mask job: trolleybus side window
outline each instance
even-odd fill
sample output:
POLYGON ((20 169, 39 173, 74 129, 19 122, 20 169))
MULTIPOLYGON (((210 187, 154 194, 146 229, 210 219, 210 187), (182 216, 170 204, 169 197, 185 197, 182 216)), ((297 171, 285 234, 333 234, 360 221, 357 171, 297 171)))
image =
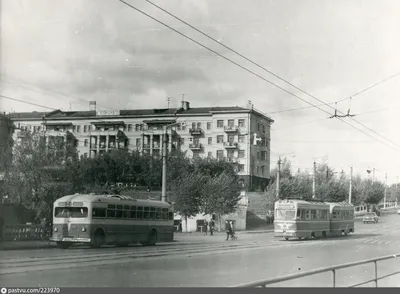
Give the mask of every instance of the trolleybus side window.
POLYGON ((168 220, 168 209, 166 208, 162 208, 162 219, 164 220, 168 220))
POLYGON ((106 217, 106 208, 93 207, 92 210, 92 218, 102 218, 106 217))
POLYGON ((155 207, 150 207, 150 219, 153 220, 154 220, 156 216, 155 213, 155 209, 156 211, 155 207))
POLYGON ((116 206, 112 204, 109 204, 107 210, 107 218, 115 218, 115 210, 116 206))
POLYGON ((142 206, 138 206, 137 209, 137 219, 141 220, 142 218, 143 220, 143 208, 142 206))
POLYGON ((149 213, 150 208, 148 207, 144 207, 144 210, 143 219, 148 220, 150 215, 150 211, 149 213))
POLYGON ((131 206, 130 217, 132 219, 136 219, 137 213, 137 207, 135 206, 131 206))
POLYGON ((313 209, 312 211, 311 209, 311 219, 316 219, 317 215, 316 212, 317 211, 313 209))
POLYGON ((130 206, 128 205, 124 205, 124 207, 122 208, 124 208, 122 216, 125 220, 126 219, 130 218, 130 206))
POLYGON ((156 219, 159 220, 161 219, 161 208, 156 208, 156 219))
POLYGON ((121 205, 117 205, 116 214, 115 218, 116 217, 117 218, 122 218, 122 212, 123 206, 121 205))

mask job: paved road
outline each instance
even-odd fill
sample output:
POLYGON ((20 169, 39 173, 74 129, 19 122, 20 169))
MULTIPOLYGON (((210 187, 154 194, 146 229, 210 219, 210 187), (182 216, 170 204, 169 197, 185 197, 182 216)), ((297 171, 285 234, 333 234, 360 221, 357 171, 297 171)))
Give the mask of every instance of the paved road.
MULTIPOLYGON (((0 252, 0 280, 2 285, 27 287, 40 286, 66 287, 71 286, 88 286, 157 287, 164 286, 168 287, 185 286, 193 287, 214 286, 230 286, 238 284, 332 265, 391 254, 400 253, 400 216, 389 215, 381 218, 381 222, 377 224, 368 224, 356 223, 356 234, 346 237, 322 240, 298 241, 284 241, 273 237, 272 233, 258 234, 242 234, 237 241, 225 241, 223 235, 215 236, 179 237, 179 242, 172 244, 161 244, 154 247, 142 247, 90 249, 76 248, 65 250, 58 249, 15 251, 0 252)), ((337 278, 337 286, 344 286, 357 283, 373 277, 373 265, 339 271, 337 278)), ((317 276, 274 286, 331 286, 331 274, 322 274, 317 276)), ((398 269, 398 261, 394 259, 379 267, 379 276, 398 269)), ((382 286, 400 286, 396 276, 381 283, 382 286)))

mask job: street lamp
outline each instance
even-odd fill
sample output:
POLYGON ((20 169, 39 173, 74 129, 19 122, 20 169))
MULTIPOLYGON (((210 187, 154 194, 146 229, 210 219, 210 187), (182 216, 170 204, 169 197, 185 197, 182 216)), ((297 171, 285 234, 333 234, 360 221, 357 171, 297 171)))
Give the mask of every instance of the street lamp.
MULTIPOLYGON (((279 154, 278 157, 278 166, 277 177, 276 194, 276 198, 279 199, 280 195, 280 179, 281 163, 281 156, 286 154, 279 154)), ((291 157, 295 157, 295 154, 293 153, 289 153, 286 155, 291 155, 291 157)))
POLYGON ((171 124, 167 125, 164 126, 164 133, 163 137, 162 162, 163 162, 162 167, 162 189, 161 200, 162 202, 166 202, 167 195, 166 195, 167 175, 167 134, 168 136, 167 130, 168 128, 179 124, 186 125, 186 123, 184 122, 176 122, 171 124))

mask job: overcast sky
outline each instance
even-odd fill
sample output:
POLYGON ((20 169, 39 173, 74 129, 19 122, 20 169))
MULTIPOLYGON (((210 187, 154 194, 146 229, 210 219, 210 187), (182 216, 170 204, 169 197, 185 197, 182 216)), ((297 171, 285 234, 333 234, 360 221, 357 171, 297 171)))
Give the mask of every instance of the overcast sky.
MULTIPOLYGON (((338 110, 346 112, 349 107, 361 125, 347 117, 343 120, 380 140, 383 144, 336 119, 328 119, 334 109, 322 106, 329 114, 315 108, 283 112, 279 111, 310 106, 309 105, 221 58, 116 0, 34 0, 3 0, 1 10, 1 94, 51 108, 79 110, 88 109, 88 101, 96 99, 98 109, 167 108, 167 96, 171 97, 171 107, 177 106, 183 92, 192 107, 209 106, 245 106, 248 100, 252 100, 254 107, 273 117, 271 148, 271 169, 275 164, 278 155, 296 154, 291 160, 295 169, 312 168, 313 159, 320 163, 325 159, 337 172, 343 168, 347 173, 354 165, 354 173, 367 177, 366 168, 376 168, 376 177, 382 181, 388 173, 388 183, 394 183, 400 174, 399 106, 398 87, 400 75, 356 96, 352 100, 346 98, 400 72, 400 40, 398 33, 400 26, 400 1, 308 0, 168 0, 152 0, 154 2, 293 84, 334 107, 337 100, 338 110), (391 143, 373 133, 364 126, 391 140, 391 143)), ((313 104, 322 104, 197 33, 143 0, 125 0, 129 3, 197 40, 313 104)), ((0 97, 0 111, 43 111, 47 109, 0 97)))

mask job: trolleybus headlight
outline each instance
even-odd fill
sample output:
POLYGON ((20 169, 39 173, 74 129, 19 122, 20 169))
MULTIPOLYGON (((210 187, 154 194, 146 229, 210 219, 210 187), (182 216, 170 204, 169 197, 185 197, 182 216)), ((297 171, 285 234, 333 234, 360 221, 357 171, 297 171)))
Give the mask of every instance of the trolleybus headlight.
POLYGON ((57 232, 58 231, 57 227, 53 229, 55 230, 53 231, 57 232))
POLYGON ((84 227, 82 227, 82 232, 85 232, 86 230, 86 228, 84 227))

